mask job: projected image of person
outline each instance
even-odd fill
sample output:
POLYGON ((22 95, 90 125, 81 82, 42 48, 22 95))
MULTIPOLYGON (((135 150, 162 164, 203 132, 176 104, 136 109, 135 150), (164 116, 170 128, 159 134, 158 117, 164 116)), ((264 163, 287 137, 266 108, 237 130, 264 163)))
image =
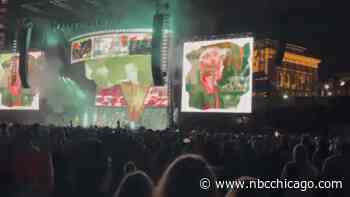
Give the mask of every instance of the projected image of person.
MULTIPOLYGON (((38 91, 33 89, 23 89, 22 86, 19 71, 19 58, 18 54, 0 54, 0 105, 1 103, 0 109, 38 109, 38 91)), ((39 52, 33 53, 29 56, 28 67, 28 72, 30 76, 34 73, 37 73, 39 68, 38 61, 42 54, 39 52)))
MULTIPOLYGON (((184 84, 182 94, 183 99, 182 106, 182 111, 208 111, 213 110, 216 112, 220 112, 220 110, 227 110, 224 112, 230 112, 241 111, 238 108, 246 102, 245 98, 251 94, 251 63, 250 59, 252 54, 252 46, 249 41, 239 45, 231 41, 217 41, 218 43, 210 44, 191 43, 185 46, 187 52, 185 48, 185 59, 183 73, 183 82, 184 84)), ((248 103, 245 108, 245 111, 249 112, 250 108, 248 103)))
POLYGON ((145 85, 140 85, 138 79, 138 74, 137 76, 138 71, 136 66, 132 64, 128 64, 125 68, 128 77, 127 81, 126 81, 121 84, 121 88, 125 98, 128 105, 128 108, 127 106, 129 120, 131 121, 131 125, 134 125, 134 123, 139 121, 143 112, 144 108, 144 101, 149 88, 149 86, 145 85))
POLYGON ((113 38, 111 37, 102 37, 100 38, 95 38, 94 45, 94 50, 93 52, 94 56, 107 56, 108 54, 113 52, 113 38))
POLYGON ((129 39, 128 35, 120 35, 120 37, 119 41, 120 41, 119 45, 121 54, 124 54, 125 55, 129 53, 129 39))
POLYGON ((130 63, 132 64, 127 64, 125 67, 125 71, 127 74, 127 81, 130 81, 135 84, 139 84, 138 77, 138 72, 137 68, 134 64, 130 63))
POLYGON ((204 89, 204 93, 208 95, 207 100, 208 101, 205 101, 206 108, 220 108, 220 102, 219 93, 218 80, 219 82, 222 78, 223 70, 224 69, 223 62, 225 55, 219 48, 215 47, 213 48, 209 48, 204 51, 199 58, 200 79, 200 83, 203 89, 204 89))
POLYGON ((83 39, 74 42, 71 47, 72 53, 72 63, 75 63, 81 61, 86 60, 90 58, 91 58, 92 46, 92 40, 90 39, 83 39))

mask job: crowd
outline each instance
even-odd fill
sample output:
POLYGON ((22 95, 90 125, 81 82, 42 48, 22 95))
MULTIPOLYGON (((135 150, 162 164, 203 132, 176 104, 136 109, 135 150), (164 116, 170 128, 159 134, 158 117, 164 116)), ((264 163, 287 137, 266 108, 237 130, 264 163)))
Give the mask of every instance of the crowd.
POLYGON ((327 136, 313 136, 305 134, 290 134, 275 132, 257 134, 234 132, 208 132, 204 130, 194 130, 183 132, 176 130, 153 131, 141 128, 136 132, 132 132, 125 129, 100 128, 64 127, 32 125, 1 124, 0 133, 0 196, 9 197, 129 197, 208 197, 279 196, 303 196, 346 197, 350 196, 348 182, 350 175, 349 165, 350 161, 350 146, 345 137, 327 136), (343 189, 324 189, 303 191, 279 189, 271 190, 266 189, 258 190, 217 189, 213 187, 201 190, 199 182, 204 177, 214 180, 238 180, 245 176, 253 179, 270 180, 278 178, 296 180, 343 180, 343 189))

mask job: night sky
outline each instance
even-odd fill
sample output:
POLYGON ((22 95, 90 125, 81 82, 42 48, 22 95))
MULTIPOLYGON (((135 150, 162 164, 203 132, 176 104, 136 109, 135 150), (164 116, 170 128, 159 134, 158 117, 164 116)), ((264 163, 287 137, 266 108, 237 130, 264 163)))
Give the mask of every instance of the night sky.
MULTIPOLYGON (((350 72, 350 65, 347 60, 350 30, 349 24, 350 15, 350 11, 346 5, 346 1, 304 0, 168 0, 171 1, 177 1, 181 6, 177 8, 174 15, 183 25, 182 31, 193 31, 193 36, 207 31, 211 34, 240 33, 238 32, 253 32, 257 35, 263 35, 268 38, 275 39, 282 39, 290 43, 299 44, 307 48, 311 55, 322 59, 321 70, 321 78, 326 78, 336 72, 350 72), (192 20, 192 25, 186 22, 192 20)), ((148 12, 151 14, 154 10, 152 0, 142 0, 143 5, 140 0, 134 1, 118 0, 104 0, 104 2, 114 2, 114 4, 105 5, 113 9, 104 9, 104 13, 109 11, 121 15, 128 14, 134 16, 135 20, 140 18, 131 10, 134 8, 142 9, 137 13, 144 13, 148 12), (123 2, 130 6, 116 6, 123 2)), ((133 22, 126 19, 127 23, 133 22)), ((96 16, 101 15, 96 12, 96 16)))
MULTIPOLYGON (((323 60, 320 72, 322 78, 326 78, 330 75, 336 72, 350 72, 350 67, 347 60, 347 53, 349 41, 350 26, 349 28, 350 11, 344 3, 339 1, 303 0, 286 1, 276 0, 244 0, 240 1, 234 0, 218 0, 214 1, 192 0, 198 5, 202 4, 206 11, 210 12, 216 19, 217 33, 227 33, 251 31, 261 35, 265 35, 274 39, 279 38, 283 39, 290 43, 299 44, 307 48, 310 54, 323 60)), ((207 25, 204 21, 202 25, 207 25)))

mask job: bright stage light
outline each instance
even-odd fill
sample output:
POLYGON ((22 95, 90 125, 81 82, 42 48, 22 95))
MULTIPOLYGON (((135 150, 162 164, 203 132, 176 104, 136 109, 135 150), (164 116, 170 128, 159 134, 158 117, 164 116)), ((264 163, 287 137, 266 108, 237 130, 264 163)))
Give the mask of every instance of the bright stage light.
POLYGON ((57 31, 52 31, 48 33, 46 39, 48 47, 52 47, 57 46, 60 41, 59 39, 59 35, 57 31))
POLYGON ((280 135, 281 134, 277 131, 275 131, 274 135, 277 139, 280 135))
POLYGON ((340 84, 341 88, 342 87, 346 85, 346 82, 345 81, 341 81, 340 84))
POLYGON ((330 89, 330 85, 329 84, 325 84, 324 87, 326 90, 330 89))
POLYGON ((284 94, 283 97, 283 99, 287 100, 289 97, 287 94, 284 94))
POLYGON ((334 94, 331 92, 326 93, 329 95, 327 96, 332 96, 334 94))

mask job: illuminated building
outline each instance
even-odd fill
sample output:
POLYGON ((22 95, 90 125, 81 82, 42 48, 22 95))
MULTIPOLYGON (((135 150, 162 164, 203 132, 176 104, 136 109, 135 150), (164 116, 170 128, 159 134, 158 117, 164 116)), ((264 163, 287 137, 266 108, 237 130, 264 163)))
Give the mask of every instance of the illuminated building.
POLYGON ((322 83, 320 83, 320 96, 325 97, 344 96, 350 96, 350 73, 343 73, 339 74, 336 74, 331 78, 322 83))
POLYGON ((253 69, 254 75, 254 79, 255 95, 264 95, 269 94, 295 96, 310 96, 315 92, 314 88, 318 81, 318 71, 321 60, 310 56, 306 54, 306 48, 291 44, 286 44, 286 48, 283 55, 282 63, 278 66, 275 62, 277 57, 278 43, 279 42, 267 39, 262 40, 257 40, 255 45, 253 69))

